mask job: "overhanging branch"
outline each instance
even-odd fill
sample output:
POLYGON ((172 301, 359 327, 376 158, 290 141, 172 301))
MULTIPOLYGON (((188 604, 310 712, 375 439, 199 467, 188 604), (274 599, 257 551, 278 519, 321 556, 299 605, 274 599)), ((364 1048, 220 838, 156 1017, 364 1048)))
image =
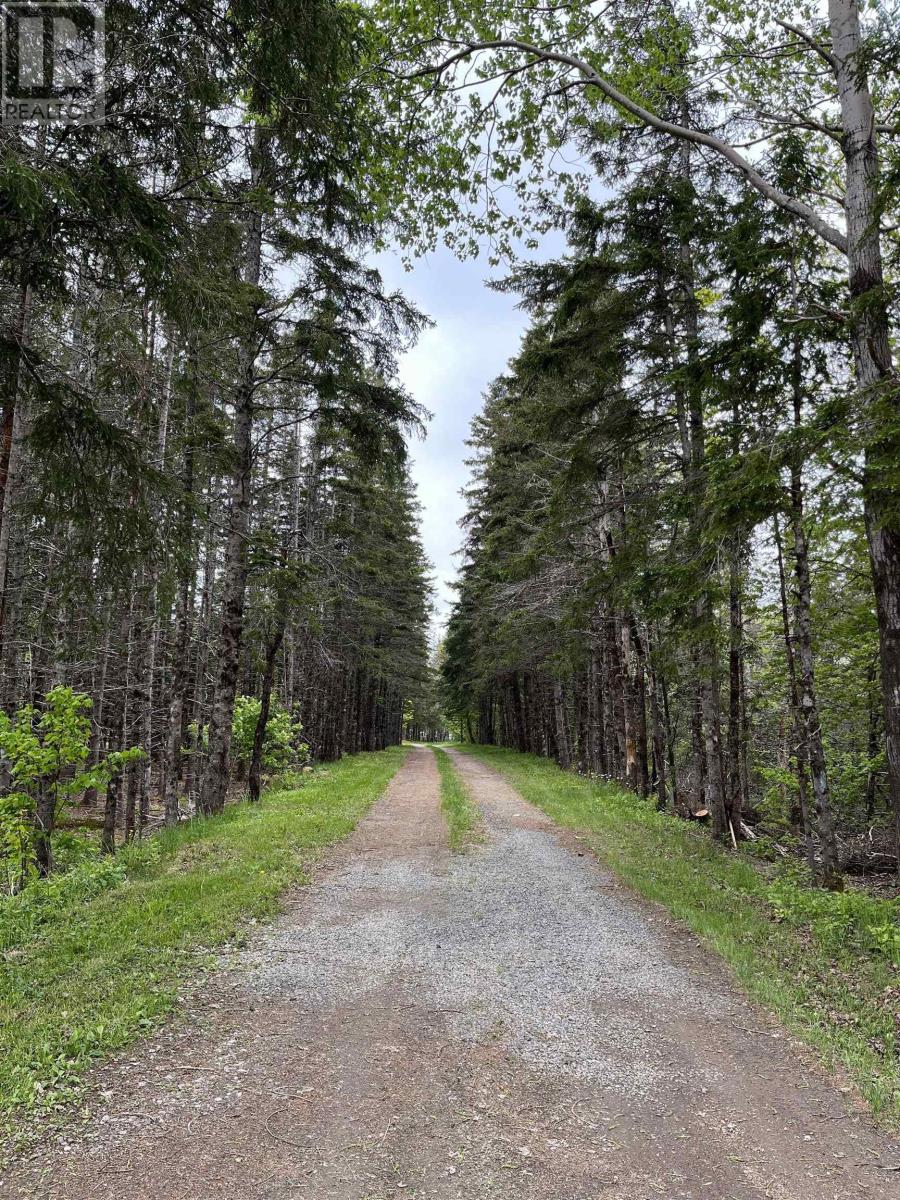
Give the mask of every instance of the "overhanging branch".
POLYGON ((510 49, 534 56, 534 63, 553 62, 575 69, 583 76, 586 84, 595 87, 610 101, 645 125, 669 136, 709 148, 732 165, 759 193, 782 209, 801 219, 827 243, 846 255, 848 248, 847 237, 807 204, 783 192, 762 175, 752 163, 730 144, 712 134, 663 119, 619 90, 584 60, 561 51, 542 48, 516 38, 499 38, 494 40, 466 43, 440 63, 413 72, 408 78, 417 78, 440 74, 466 58, 484 51, 510 49))

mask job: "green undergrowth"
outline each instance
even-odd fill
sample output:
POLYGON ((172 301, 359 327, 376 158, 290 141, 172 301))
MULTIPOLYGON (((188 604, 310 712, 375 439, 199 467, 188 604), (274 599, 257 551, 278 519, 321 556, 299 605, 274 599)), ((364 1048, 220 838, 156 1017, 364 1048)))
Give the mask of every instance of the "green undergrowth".
POLYGON ((97 1058, 124 1045, 154 1024, 175 1005, 181 983, 212 960, 212 952, 230 939, 241 940, 248 922, 271 917, 278 910, 280 894, 290 885, 305 880, 316 851, 345 837, 384 790, 406 753, 398 748, 377 753, 356 755, 310 773, 299 786, 270 790, 259 806, 235 805, 216 817, 196 820, 124 849, 115 857, 85 862, 0 902, 0 1112, 53 1109, 71 1098, 85 1069, 97 1058))
POLYGON ((593 851, 636 891, 665 907, 726 961, 751 997, 776 1012, 789 1029, 819 1050, 829 1068, 843 1067, 885 1125, 900 1129, 900 1066, 897 1018, 900 1002, 900 902, 874 899, 857 891, 832 894, 807 886, 796 867, 781 871, 774 880, 748 855, 734 854, 714 844, 707 833, 610 784, 580 778, 539 757, 491 747, 464 748, 501 771, 513 787, 555 821, 582 834, 593 851))
POLYGON ((480 825, 477 808, 472 802, 462 781, 453 765, 450 757, 445 750, 432 746, 437 762, 441 784, 441 804, 449 830, 449 843, 452 850, 458 851, 480 838, 480 825))

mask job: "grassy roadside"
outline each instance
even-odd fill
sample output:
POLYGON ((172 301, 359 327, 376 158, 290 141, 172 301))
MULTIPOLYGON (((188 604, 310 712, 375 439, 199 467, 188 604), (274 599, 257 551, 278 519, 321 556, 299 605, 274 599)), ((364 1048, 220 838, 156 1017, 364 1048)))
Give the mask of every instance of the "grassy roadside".
POLYGON ((478 837, 478 811, 471 801, 463 783, 453 765, 450 757, 445 750, 432 746, 436 759, 441 781, 441 804, 448 827, 450 849, 457 852, 478 837))
POLYGON ((768 879, 751 859, 724 852, 702 832, 613 786, 575 776, 538 757, 490 747, 463 746, 464 750, 497 768, 520 793, 558 823, 583 833, 592 850, 635 890, 661 905, 691 928, 728 963, 749 995, 776 1012, 788 1028, 819 1051, 828 1067, 843 1066, 885 1126, 900 1129, 900 905, 849 892, 838 896, 806 888, 790 877, 768 879))
POLYGON ((269 792, 260 806, 231 806, 220 816, 187 824, 124 850, 117 858, 92 862, 0 902, 0 1112, 49 1109, 72 1097, 81 1076, 93 1060, 122 1046, 153 1025, 174 1006, 180 984, 210 958, 211 950, 238 934, 247 919, 271 917, 286 886, 304 880, 315 851, 344 838, 383 791, 406 754, 397 748, 377 753, 353 756, 310 775, 299 789, 269 792))

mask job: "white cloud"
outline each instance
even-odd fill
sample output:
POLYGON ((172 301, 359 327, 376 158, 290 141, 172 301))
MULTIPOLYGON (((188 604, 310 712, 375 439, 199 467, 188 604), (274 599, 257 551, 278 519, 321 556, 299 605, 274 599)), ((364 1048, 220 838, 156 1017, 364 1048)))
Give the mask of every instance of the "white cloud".
POLYGON ((412 473, 423 512, 421 530, 424 547, 435 568, 437 619, 443 625, 454 596, 451 586, 459 564, 455 554, 463 537, 458 525, 466 507, 460 493, 468 478, 466 445, 471 419, 480 410, 484 393, 491 380, 504 371, 509 358, 516 353, 526 322, 525 314, 517 310, 515 296, 491 292, 483 281, 488 267, 482 262, 460 262, 448 251, 440 251, 417 263, 412 272, 405 272, 398 258, 384 254, 377 261, 388 286, 399 288, 436 323, 401 360, 400 377, 417 401, 432 413, 426 441, 411 444, 412 473))

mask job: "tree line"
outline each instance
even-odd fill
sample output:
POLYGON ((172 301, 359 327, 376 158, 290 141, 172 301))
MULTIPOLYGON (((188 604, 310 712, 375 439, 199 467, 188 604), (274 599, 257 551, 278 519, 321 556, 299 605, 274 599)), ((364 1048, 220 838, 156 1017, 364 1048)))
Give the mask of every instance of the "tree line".
POLYGON ((498 260, 523 230, 539 253, 539 230, 558 223, 567 230, 569 252, 558 262, 516 267, 505 286, 519 294, 532 322, 519 355, 492 386, 472 434, 474 461, 459 600, 450 622, 443 670, 447 702, 466 735, 556 757, 563 764, 619 780, 665 807, 710 820, 716 836, 730 843, 768 831, 797 833, 816 876, 832 887, 857 860, 896 865, 900 821, 900 399, 892 347, 896 335, 897 165, 896 15, 886 6, 835 0, 823 16, 814 6, 709 4, 511 5, 430 7, 429 37, 410 51, 404 76, 411 95, 426 94, 443 135, 452 130, 475 183, 464 198, 476 228, 495 239, 498 260), (581 175, 565 166, 572 147, 581 155, 581 175))
POLYGON ((897 19, 889 5, 830 0, 828 6, 722 0, 539 4, 503 0, 235 3, 136 1, 109 8, 105 125, 1 128, 0 698, 8 830, 48 869, 47 824, 76 779, 101 816, 107 848, 160 814, 174 822, 186 797, 200 813, 222 809, 235 765, 255 796, 276 735, 320 759, 444 727, 428 685, 425 570, 403 446, 424 415, 396 381, 396 358, 424 320, 372 270, 372 252, 390 241, 412 256, 442 240, 464 255, 487 243, 494 261, 540 251, 544 231, 564 228, 570 251, 560 262, 513 266, 508 279, 531 314, 532 328, 473 431, 477 461, 459 603, 448 633, 444 674, 451 713, 476 737, 509 741, 620 779, 686 812, 708 813, 719 838, 751 837, 763 809, 802 837, 817 875, 835 886, 848 857, 846 835, 900 821, 900 404, 896 374, 897 19), (48 781, 35 764, 57 761, 48 781))
POLYGON ((122 3, 107 11, 106 122, 100 126, 4 127, 0 133, 2 404, 0 426, 0 694, 3 785, 0 815, 12 879, 53 867, 52 834, 64 804, 80 803, 80 816, 99 825, 105 850, 154 823, 221 811, 235 770, 256 800, 271 761, 296 764, 397 743, 412 704, 428 690, 428 566, 418 539, 416 504, 406 462, 406 440, 421 431, 424 413, 397 381, 397 356, 425 323, 401 294, 387 292, 371 261, 380 223, 371 159, 386 152, 370 89, 360 82, 361 59, 371 38, 367 16, 342 2, 235 4, 122 3))

